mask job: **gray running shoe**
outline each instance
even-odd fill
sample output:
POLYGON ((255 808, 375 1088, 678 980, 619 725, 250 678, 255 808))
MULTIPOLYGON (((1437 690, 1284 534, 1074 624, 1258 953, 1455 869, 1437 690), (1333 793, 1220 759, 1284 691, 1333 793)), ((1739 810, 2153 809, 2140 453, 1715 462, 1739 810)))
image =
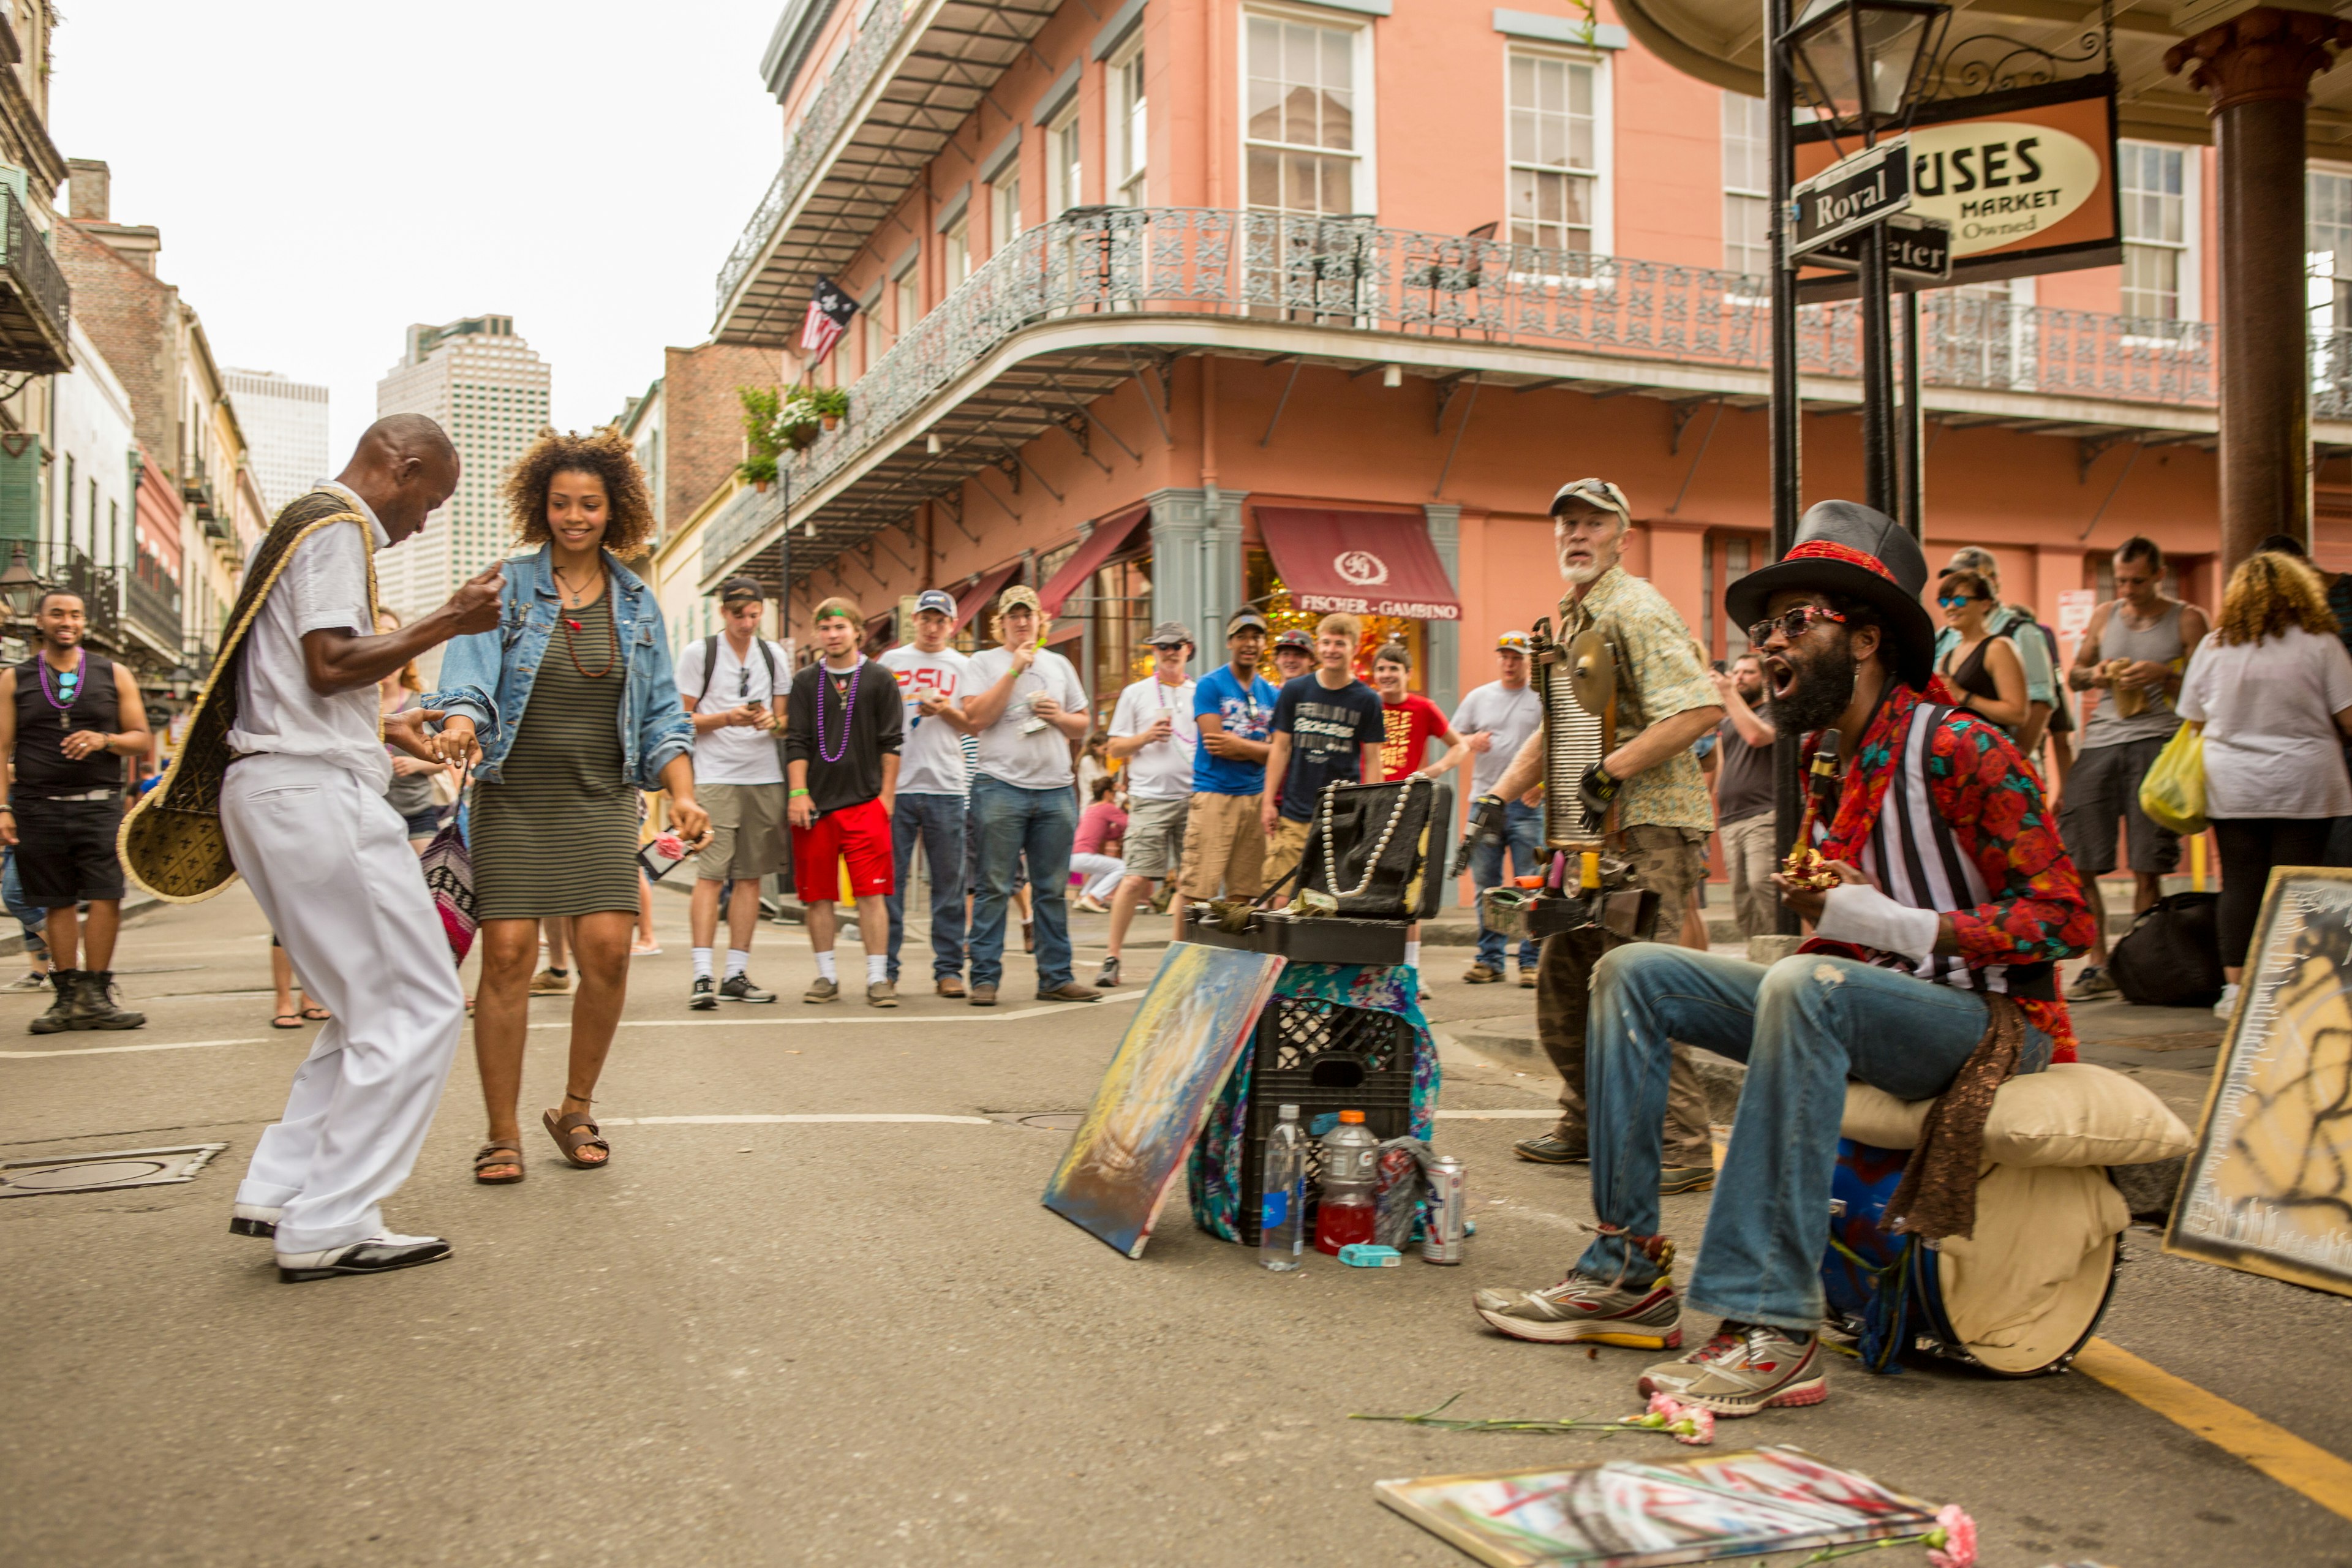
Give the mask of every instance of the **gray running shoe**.
POLYGON ((1474 1294, 1474 1308, 1489 1325, 1514 1338, 1538 1342, 1589 1342, 1638 1349, 1676 1349, 1681 1344, 1678 1296, 1667 1274, 1647 1286, 1622 1289, 1572 1270, 1559 1284, 1530 1293, 1481 1289, 1474 1294))
POLYGON ((1748 1416, 1767 1408, 1816 1405, 1826 1399, 1826 1381, 1816 1335, 1797 1336, 1775 1326, 1726 1322, 1706 1344, 1681 1358, 1647 1368, 1638 1382, 1639 1391, 1645 1395, 1662 1393, 1724 1417, 1748 1416))
POLYGON ((709 975, 699 975, 694 980, 689 997, 689 1007, 694 1010, 717 1010, 717 995, 714 982, 709 975))
POLYGON ((727 977, 719 987, 719 994, 722 1000, 742 1003, 773 1003, 776 999, 775 994, 765 991, 749 980, 748 973, 727 977))
POLYGON ((1105 989, 1116 987, 1120 982, 1120 959, 1117 956, 1109 956, 1105 959, 1094 984, 1096 987, 1105 989))
POLYGON ((2067 1000, 2074 1002, 2087 1002, 2118 994, 2119 988, 2105 967, 2086 963, 2066 992, 2067 1000))
POLYGON ((43 971, 30 971, 26 974, 0 988, 12 992, 33 992, 47 989, 49 983, 47 973, 43 971))

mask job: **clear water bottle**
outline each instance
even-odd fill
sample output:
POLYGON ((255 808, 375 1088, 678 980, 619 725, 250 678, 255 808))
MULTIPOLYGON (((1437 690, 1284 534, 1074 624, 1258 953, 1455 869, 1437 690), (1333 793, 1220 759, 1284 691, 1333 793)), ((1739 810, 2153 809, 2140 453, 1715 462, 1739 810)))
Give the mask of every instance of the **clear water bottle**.
POLYGON ((1304 1146, 1297 1105, 1280 1105, 1277 1124, 1269 1134, 1263 1163, 1261 1225, 1261 1261, 1267 1269, 1287 1272, 1300 1268, 1304 1244, 1305 1174, 1304 1146))
POLYGON ((1363 1111, 1341 1110, 1339 1123, 1321 1140, 1321 1176, 1315 1245, 1318 1250, 1336 1257, 1346 1244, 1375 1241, 1377 1167, 1379 1142, 1366 1125, 1363 1111))

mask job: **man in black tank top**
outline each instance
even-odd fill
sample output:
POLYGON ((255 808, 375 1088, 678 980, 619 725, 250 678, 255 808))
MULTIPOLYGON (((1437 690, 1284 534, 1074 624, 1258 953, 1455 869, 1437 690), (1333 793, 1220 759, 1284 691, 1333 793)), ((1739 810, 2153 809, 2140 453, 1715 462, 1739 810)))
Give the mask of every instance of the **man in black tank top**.
POLYGON ((143 1027, 144 1016, 115 1005, 111 963, 125 883, 116 847, 128 757, 144 753, 151 744, 142 703, 131 671, 84 647, 85 606, 79 596, 61 589, 44 594, 34 616, 38 647, 32 658, 0 672, 0 754, 8 757, 7 803, 0 805, 0 843, 13 847, 24 900, 48 910, 45 934, 54 960, 55 1003, 29 1026, 32 1033, 143 1027), (86 932, 77 907, 89 904, 86 932))

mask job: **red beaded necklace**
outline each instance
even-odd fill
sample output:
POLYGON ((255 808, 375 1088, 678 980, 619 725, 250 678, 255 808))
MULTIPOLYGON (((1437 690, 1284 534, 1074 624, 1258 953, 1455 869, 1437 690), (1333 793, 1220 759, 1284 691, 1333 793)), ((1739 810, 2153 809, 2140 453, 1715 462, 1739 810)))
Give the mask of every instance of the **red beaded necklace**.
MULTIPOLYGON (((612 615, 608 604, 608 630, 610 645, 606 665, 594 671, 588 670, 582 664, 576 649, 576 635, 583 629, 583 622, 568 615, 562 617, 567 653, 577 672, 586 679, 600 679, 610 673, 618 659, 617 618, 612 615)), ((567 596, 579 593, 564 581, 560 571, 553 574, 567 596)), ((573 607, 567 602, 564 607, 568 610, 573 607)))

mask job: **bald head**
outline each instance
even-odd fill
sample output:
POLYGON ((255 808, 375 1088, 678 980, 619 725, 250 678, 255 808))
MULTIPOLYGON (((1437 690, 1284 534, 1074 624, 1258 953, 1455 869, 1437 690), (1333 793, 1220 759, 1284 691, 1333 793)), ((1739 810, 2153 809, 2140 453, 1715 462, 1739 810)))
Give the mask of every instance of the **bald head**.
POLYGON ((446 501, 456 488, 461 466, 454 446, 441 426, 424 415, 399 414, 378 420, 364 432, 339 480, 368 502, 395 544, 422 528, 428 514, 446 501))

